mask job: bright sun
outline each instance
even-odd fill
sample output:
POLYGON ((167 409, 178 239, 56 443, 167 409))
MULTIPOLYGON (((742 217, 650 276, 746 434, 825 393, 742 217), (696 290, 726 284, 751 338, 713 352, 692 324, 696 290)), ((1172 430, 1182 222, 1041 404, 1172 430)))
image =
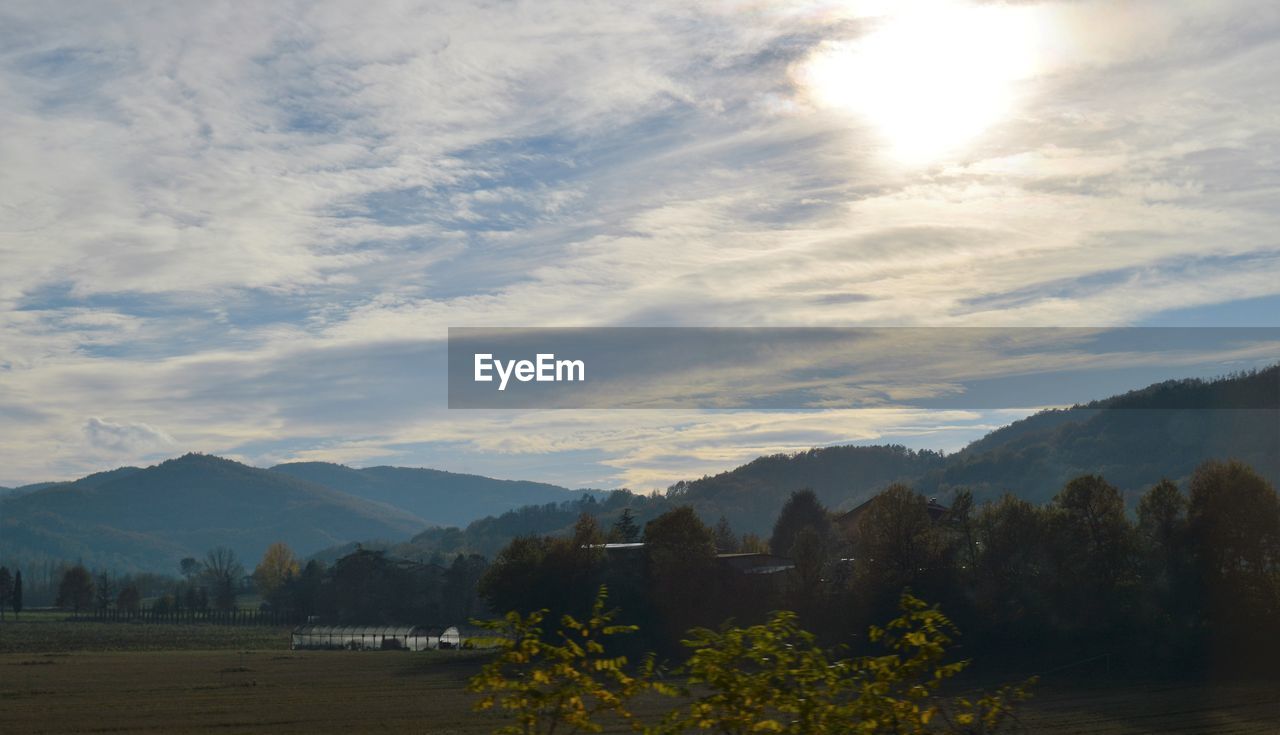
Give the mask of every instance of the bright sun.
POLYGON ((797 80, 818 106, 852 112, 873 124, 897 158, 909 163, 924 163, 956 150, 1008 114, 1015 101, 1015 82, 1034 74, 1041 27, 1034 7, 954 2, 901 2, 889 14, 874 19, 873 31, 852 41, 827 41, 797 69, 797 80))

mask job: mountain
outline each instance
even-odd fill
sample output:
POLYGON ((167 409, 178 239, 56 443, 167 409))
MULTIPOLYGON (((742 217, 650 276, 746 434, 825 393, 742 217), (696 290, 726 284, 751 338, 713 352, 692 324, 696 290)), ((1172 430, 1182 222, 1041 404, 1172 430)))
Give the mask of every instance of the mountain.
POLYGON ((1068 409, 1041 412, 995 431, 952 455, 893 446, 839 446, 759 458, 730 471, 671 486, 665 494, 585 493, 541 483, 507 481, 431 470, 388 467, 357 469, 326 463, 292 463, 265 470, 210 456, 189 455, 147 468, 124 467, 65 483, 40 483, 0 494, 0 559, 41 556, 57 559, 82 559, 90 565, 171 572, 177 559, 226 544, 252 565, 270 542, 285 541, 300 554, 329 557, 359 541, 390 548, 411 559, 471 550, 491 556, 516 535, 566 533, 580 513, 595 515, 606 528, 628 507, 641 524, 672 507, 688 503, 709 523, 725 516, 736 531, 767 535, 781 506, 793 490, 812 488, 830 509, 850 508, 897 481, 944 500, 957 489, 969 488, 982 500, 1010 492, 1039 503, 1050 499, 1070 478, 1087 473, 1102 474, 1131 498, 1164 477, 1181 481, 1203 460, 1235 458, 1247 463, 1274 484, 1280 484, 1280 365, 1265 370, 1213 380, 1171 381, 1068 409))
POLYGON ((945 459, 941 453, 890 445, 874 446, 840 446, 811 449, 800 453, 765 456, 730 471, 688 482, 679 482, 667 490, 667 498, 692 506, 704 517, 713 521, 723 515, 735 528, 756 533, 768 533, 779 509, 793 491, 811 488, 823 503, 833 508, 851 508, 894 482, 910 483, 927 473, 943 466, 945 459))
POLYGON ((269 544, 282 540, 302 555, 350 540, 373 538, 402 538, 422 528, 425 522, 407 511, 340 492, 307 481, 211 456, 191 454, 147 468, 122 468, 0 499, 0 558, 45 557, 83 560, 86 564, 117 569, 173 572, 180 557, 201 555, 214 546, 230 546, 250 568, 269 544))
POLYGON ((8 488, 4 490, 0 490, 0 495, 6 492, 11 496, 21 495, 65 483, 55 482, 40 482, 12 488, 8 488))
POLYGON ((1042 412, 991 433, 948 458, 944 466, 925 474, 914 485, 922 492, 942 495, 959 488, 969 488, 981 499, 1009 492, 1039 503, 1049 500, 1067 481, 1082 474, 1101 474, 1132 497, 1162 478, 1184 480, 1200 464, 1209 459, 1237 459, 1250 465, 1274 485, 1280 484, 1280 365, 1267 369, 1214 380, 1169 381, 1069 409, 1042 412))
POLYGON ((580 512, 594 514, 606 529, 627 506, 641 522, 679 504, 690 504, 709 524, 724 516, 736 531, 768 535, 779 510, 792 491, 809 487, 832 510, 850 508, 897 481, 943 500, 961 488, 972 490, 980 501, 1011 493, 1038 503, 1049 501, 1067 481, 1082 474, 1100 474, 1123 491, 1131 502, 1144 490, 1163 478, 1182 481, 1200 464, 1209 459, 1238 459, 1252 466, 1275 486, 1280 486, 1280 365, 1210 381, 1196 379, 1169 381, 1068 409, 1043 411, 994 431, 951 456, 893 446, 839 446, 764 457, 718 475, 675 484, 659 497, 612 493, 601 503, 588 496, 570 503, 522 508, 472 522, 462 529, 429 529, 394 549, 398 554, 417 558, 440 552, 473 551, 489 555, 518 535, 567 533, 580 512))
POLYGON ((383 466, 355 469, 343 465, 317 462, 277 464, 271 471, 313 483, 369 500, 388 504, 412 513, 434 525, 460 526, 478 518, 500 513, 522 505, 556 502, 573 497, 572 492, 564 487, 538 482, 502 480, 475 475, 453 473, 439 470, 383 466))

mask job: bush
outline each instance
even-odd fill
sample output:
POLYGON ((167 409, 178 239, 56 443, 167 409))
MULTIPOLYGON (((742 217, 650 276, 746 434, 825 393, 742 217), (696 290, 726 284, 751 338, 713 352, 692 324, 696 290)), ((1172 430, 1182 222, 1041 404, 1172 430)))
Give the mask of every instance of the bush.
POLYGON ((602 587, 589 620, 581 623, 566 615, 556 643, 544 640, 541 611, 525 617, 516 612, 485 626, 496 633, 500 655, 471 680, 470 689, 482 695, 477 709, 504 709, 516 722, 497 729, 499 733, 552 733, 561 725, 573 731, 599 732, 610 717, 628 722, 634 730, 660 735, 706 730, 732 735, 767 732, 806 735, 846 733, 996 733, 1014 719, 1014 704, 1026 698, 1033 680, 974 698, 943 698, 939 687, 967 667, 969 661, 943 662, 956 630, 945 614, 906 593, 900 599, 901 615, 883 627, 871 626, 868 638, 885 649, 884 654, 842 659, 819 647, 813 635, 799 627, 794 612, 775 612, 764 625, 691 630, 683 644, 693 652, 682 668, 685 687, 672 687, 656 678, 652 655, 630 673, 626 657, 607 655, 603 638, 636 630, 635 626, 613 626, 615 611, 605 612, 605 591, 602 587), (630 700, 645 690, 680 699, 680 704, 650 724, 642 723, 630 707, 630 700))

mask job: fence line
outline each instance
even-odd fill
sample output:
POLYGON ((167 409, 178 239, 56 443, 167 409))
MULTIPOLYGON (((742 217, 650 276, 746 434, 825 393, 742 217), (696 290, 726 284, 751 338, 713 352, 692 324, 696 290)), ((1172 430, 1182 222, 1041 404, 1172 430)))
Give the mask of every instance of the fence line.
POLYGON ((72 621, 93 622, 147 623, 164 624, 203 624, 233 626, 290 626, 300 623, 299 616, 287 611, 191 609, 158 609, 145 607, 134 611, 115 608, 82 612, 72 615, 72 621))

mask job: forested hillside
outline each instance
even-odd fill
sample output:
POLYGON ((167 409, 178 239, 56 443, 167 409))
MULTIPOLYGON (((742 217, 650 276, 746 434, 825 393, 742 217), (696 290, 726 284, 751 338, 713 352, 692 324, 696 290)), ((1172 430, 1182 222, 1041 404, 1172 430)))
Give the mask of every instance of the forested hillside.
POLYGON ((762 457, 733 470, 673 486, 657 498, 617 492, 601 503, 590 497, 570 503, 524 508, 471 523, 463 529, 432 529, 395 549, 416 556, 467 551, 489 555, 512 538, 523 535, 566 533, 580 512, 593 513, 607 528, 627 506, 644 521, 678 505, 691 505, 708 524, 726 518, 735 532, 766 535, 790 492, 808 487, 832 509, 849 509, 894 483, 903 483, 944 501, 960 489, 968 489, 980 502, 1010 493, 1033 502, 1046 502, 1073 477, 1098 473, 1119 488, 1131 505, 1142 491, 1165 478, 1182 481, 1203 461, 1235 458, 1249 465, 1272 484, 1280 484, 1280 365, 1266 369, 1212 380, 1169 381, 1069 409, 1044 411, 995 431, 953 455, 888 446, 817 448, 795 454, 762 457))
POLYGON ((273 541, 285 541, 301 553, 333 558, 360 542, 415 559, 466 552, 492 556, 515 536, 565 533, 583 511, 609 526, 628 508, 640 524, 678 505, 690 505, 707 524, 724 519, 734 532, 767 536, 782 505, 794 490, 809 488, 833 510, 849 509, 894 483, 904 483, 945 503, 957 490, 969 489, 979 501, 1010 493, 1034 502, 1047 502, 1068 480, 1083 474, 1102 474, 1132 503, 1138 494, 1163 478, 1181 481, 1206 459, 1238 459, 1274 484, 1280 481, 1280 366, 1212 381, 1172 381, 1069 409, 1042 412, 995 431, 953 455, 894 446, 838 446, 759 458, 733 470, 674 485, 659 494, 641 495, 624 490, 578 493, 546 483, 511 481, 425 469, 382 467, 359 469, 324 463, 282 464, 268 471, 209 456, 190 455, 149 468, 123 467, 69 482, 28 485, 0 495, 0 559, 45 558, 73 560, 125 570, 171 570, 177 559, 225 544, 252 559, 273 541))
POLYGON ((272 542, 281 541, 306 554, 346 540, 364 538, 401 538, 421 528, 424 522, 408 512, 338 492, 328 488, 217 457, 191 454, 144 469, 122 468, 0 500, 0 557, 16 564, 24 559, 80 560, 89 565, 125 571, 174 571, 178 558, 201 555, 214 546, 227 546, 244 558, 257 559, 272 542))
POLYGON ((278 464, 270 470, 359 497, 395 506, 422 518, 428 525, 457 526, 522 505, 561 501, 571 497, 571 491, 563 487, 539 482, 503 480, 431 469, 382 466, 359 469, 323 462, 278 464))

